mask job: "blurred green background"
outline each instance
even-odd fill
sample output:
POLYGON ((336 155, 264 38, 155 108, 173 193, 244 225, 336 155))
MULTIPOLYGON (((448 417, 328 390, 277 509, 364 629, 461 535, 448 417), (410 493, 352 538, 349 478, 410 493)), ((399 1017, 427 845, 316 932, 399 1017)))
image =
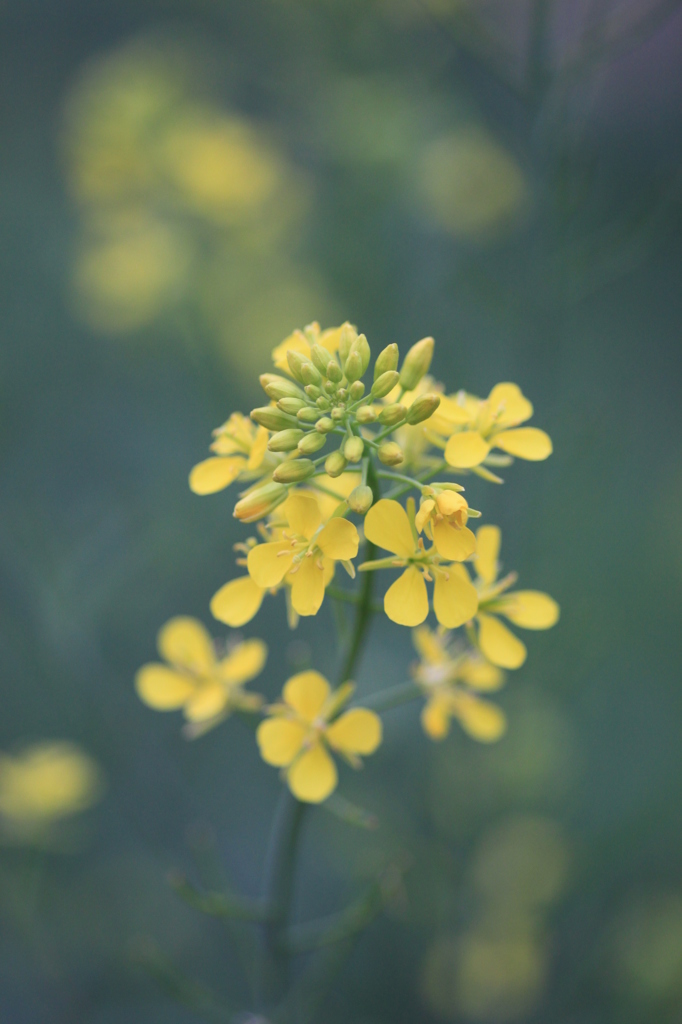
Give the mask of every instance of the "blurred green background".
MULTIPOLYGON (((68 740, 97 761, 105 786, 96 807, 67 823, 48 850, 8 836, 0 848, 0 1020, 9 1024, 185 1024, 198 1016, 172 1002, 137 965, 136 950, 152 941, 179 968, 248 1008, 236 947, 218 926, 181 904, 165 882, 168 869, 223 871, 245 892, 258 893, 269 821, 280 789, 276 773, 259 761, 250 730, 230 721, 193 744, 181 739, 177 715, 156 716, 134 696, 133 672, 155 656, 155 632, 171 614, 194 614, 223 637, 208 611, 209 596, 234 573, 232 544, 246 535, 231 516, 233 492, 198 499, 187 488, 187 474, 229 412, 263 403, 256 375, 269 368, 269 352, 293 327, 356 322, 375 349, 435 336, 435 377, 484 396, 498 380, 516 381, 535 404, 537 424, 551 433, 556 451, 547 464, 516 463, 503 486, 468 483, 468 500, 503 529, 505 567, 519 569, 522 586, 548 590, 563 606, 559 626, 529 638, 529 659, 500 695, 511 729, 499 746, 484 749, 456 730, 441 746, 427 741, 411 706, 386 717, 386 743, 361 775, 345 772, 340 791, 379 816, 380 828, 368 834, 315 809, 306 822, 297 906, 301 917, 329 912, 346 902, 391 858, 410 865, 400 898, 358 943, 319 1018, 330 1024, 394 1024, 445 1021, 576 1023, 682 1021, 682 692, 680 682, 682 447, 680 435, 682 11, 666 0, 193 0, 27 0, 0 6, 0 337, 0 560, 1 750, 11 754, 38 740, 68 740)), ((333 674, 333 622, 328 608, 289 634, 280 595, 243 632, 268 639, 271 654, 260 684, 271 698, 309 647, 318 668, 333 674)), ((409 632, 377 619, 357 678, 361 693, 405 678, 413 658, 409 632)))

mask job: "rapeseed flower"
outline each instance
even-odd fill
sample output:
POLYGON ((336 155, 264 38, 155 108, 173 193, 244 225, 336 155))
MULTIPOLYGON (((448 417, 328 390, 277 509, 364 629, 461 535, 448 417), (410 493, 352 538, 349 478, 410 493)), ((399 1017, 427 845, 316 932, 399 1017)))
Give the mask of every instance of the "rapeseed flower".
POLYGON ((371 507, 365 518, 364 530, 366 538, 376 545, 393 553, 396 557, 362 563, 359 571, 371 571, 379 568, 404 567, 404 572, 389 588, 384 598, 384 609, 390 619, 399 624, 413 627, 421 624, 428 617, 429 601, 425 580, 434 581, 433 606, 438 621, 447 628, 457 628, 474 617, 478 604, 478 595, 463 567, 456 564, 446 564, 435 546, 427 550, 403 507, 396 500, 382 499, 371 507))
POLYGON ((256 476, 263 466, 267 454, 268 431, 263 427, 255 424, 241 413, 233 413, 227 422, 213 432, 215 439, 209 448, 216 454, 194 466, 190 473, 189 480, 191 490, 197 494, 203 495, 217 492, 227 487, 239 477, 256 476))
POLYGON ((477 574, 477 588, 479 592, 478 627, 478 644, 485 657, 494 664, 505 668, 514 669, 520 667, 526 659, 527 653, 525 645, 497 617, 503 615, 514 624, 523 628, 538 630, 550 628, 558 621, 560 613, 559 605, 546 593, 531 590, 507 592, 516 580, 516 573, 498 580, 498 557, 501 541, 501 532, 497 526, 482 526, 476 533, 477 548, 474 562, 477 574))
POLYGON ((245 692, 242 686, 263 671, 268 649, 262 640, 252 639, 237 643, 222 657, 217 656, 214 643, 204 626, 198 620, 188 617, 177 617, 168 621, 158 633, 157 650, 166 663, 148 663, 136 673, 135 684, 138 695, 145 704, 158 711, 182 710, 189 724, 188 735, 193 736, 206 731, 227 717, 233 710, 254 712, 262 706, 262 698, 259 694, 245 692))
POLYGON ((311 670, 294 675, 286 683, 283 690, 283 702, 268 708, 270 716, 260 724, 256 734, 261 756, 269 764, 283 769, 288 786, 296 798, 306 803, 320 803, 329 797, 336 787, 338 780, 337 769, 330 752, 338 753, 355 768, 361 767, 360 755, 367 756, 376 750, 382 740, 382 722, 375 712, 362 708, 352 708, 338 714, 353 694, 354 684, 347 683, 333 692, 324 676, 311 670))
POLYGON ((434 485, 423 490, 420 507, 416 514, 415 525, 418 532, 424 531, 433 541, 438 552, 442 557, 455 561, 464 561, 474 552, 476 543, 474 533, 466 526, 470 510, 466 499, 455 489, 456 485, 441 487, 434 485))
POLYGON ((342 332, 346 324, 337 327, 321 330, 318 322, 314 322, 301 330, 297 329, 276 347, 272 352, 273 363, 278 370, 290 373, 289 365, 286 355, 287 351, 294 351, 310 360, 312 344, 320 345, 333 355, 338 351, 342 332))

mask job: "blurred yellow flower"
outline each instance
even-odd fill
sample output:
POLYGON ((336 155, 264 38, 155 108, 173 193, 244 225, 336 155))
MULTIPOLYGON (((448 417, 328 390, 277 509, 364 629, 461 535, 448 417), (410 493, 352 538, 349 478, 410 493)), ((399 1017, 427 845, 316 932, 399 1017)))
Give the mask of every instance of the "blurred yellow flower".
POLYGON ((262 671, 267 655, 267 647, 260 639, 252 639, 238 643, 222 658, 217 657, 213 641, 203 625, 198 620, 188 617, 177 617, 168 621, 159 632, 157 644, 160 655, 168 664, 152 663, 143 666, 136 674, 135 684, 138 695, 145 704, 158 711, 182 710, 191 727, 188 734, 195 735, 216 725, 234 710, 254 712, 262 706, 261 695, 244 692, 243 685, 262 671))
POLYGON ((189 480, 190 487, 193 492, 200 495, 215 493, 230 485, 237 478, 255 476, 267 459, 268 432, 264 427, 256 425, 247 417, 240 413, 233 413, 227 422, 213 432, 215 439, 210 446, 215 455, 195 465, 190 473, 189 480))
POLYGON ((99 799, 102 789, 101 773, 96 763, 76 746, 66 742, 43 742, 28 747, 16 755, 0 754, 0 817, 4 826, 11 832, 25 836, 43 831, 58 821, 88 809, 99 799))
POLYGON ((297 329, 272 350, 272 359, 275 367, 281 371, 290 373, 289 366, 286 356, 287 351, 294 351, 310 359, 312 344, 319 344, 333 354, 338 351, 342 331, 346 325, 344 324, 338 327, 321 330, 318 322, 313 322, 302 330, 297 329))
POLYGON ((324 676, 313 670, 297 674, 289 679, 283 688, 283 702, 270 708, 270 717, 260 724, 256 733, 261 755, 268 764, 285 769, 285 777, 290 790, 297 799, 310 803, 321 803, 335 790, 338 781, 337 770, 329 751, 338 753, 355 768, 361 767, 360 755, 367 756, 376 750, 382 740, 382 723, 377 714, 365 708, 353 708, 338 714, 353 693, 354 685, 348 682, 333 692, 324 676))
POLYGON ((404 567, 404 572, 390 587, 384 598, 384 609, 390 619, 400 625, 419 626, 428 616, 429 602, 425 580, 434 581, 433 607, 438 621, 447 628, 457 628, 474 617, 478 604, 478 595, 462 566, 455 564, 444 564, 436 548, 426 549, 402 506, 396 500, 382 499, 371 507, 365 518, 364 527, 366 538, 376 545, 394 553, 396 557, 367 562, 359 567, 360 571, 372 571, 379 568, 404 567))

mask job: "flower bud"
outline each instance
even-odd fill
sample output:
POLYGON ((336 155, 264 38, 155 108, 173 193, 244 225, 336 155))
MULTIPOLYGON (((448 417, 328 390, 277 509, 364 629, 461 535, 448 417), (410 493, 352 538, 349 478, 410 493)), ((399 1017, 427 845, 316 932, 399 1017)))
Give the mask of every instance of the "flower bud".
POLYGON ((292 426, 296 427, 298 424, 295 417, 288 415, 279 408, 271 406, 257 408, 251 411, 250 415, 252 420, 260 425, 265 427, 270 430, 277 431, 285 429, 292 426))
POLYGON ((316 401, 321 395, 321 389, 315 385, 306 385, 304 389, 305 393, 312 401, 316 401))
POLYGON ((333 420, 329 417, 322 417, 316 422, 315 429, 320 433, 326 434, 333 430, 335 425, 333 420))
POLYGON ((350 494, 347 499, 349 507, 356 513, 364 515, 372 505, 374 499, 372 489, 366 485, 358 485, 350 494))
POLYGON ((331 408, 331 404, 327 398, 323 394, 320 397, 316 399, 316 404, 317 408, 321 410, 326 412, 331 408))
POLYGON ((356 339, 351 347, 350 353, 357 352, 359 353, 362 361, 362 374, 364 374, 368 366, 371 359, 371 352, 369 344, 364 334, 360 334, 356 339))
POLYGON ((308 424, 315 424, 320 416, 320 411, 315 407, 307 406, 297 412, 297 419, 301 422, 308 424))
POLYGON ((380 412, 378 416, 379 421, 386 426, 394 426, 403 421, 407 410, 402 404, 393 404, 383 408, 380 412))
POLYGON ((375 380, 371 390, 372 398, 382 398, 389 394, 399 382, 400 376, 396 371, 389 371, 385 372, 375 380))
POLYGON ((337 450, 329 455, 325 461, 324 466, 326 473, 331 477, 338 477, 343 473, 347 465, 347 461, 341 451, 337 450))
POLYGON ((343 448, 343 453, 346 459, 350 462, 356 463, 360 461, 364 452, 364 442, 362 438, 355 436, 346 439, 343 448))
MULTIPOLYGON (((301 378, 304 384, 305 385, 319 387, 322 383, 323 379, 320 373, 311 361, 304 361, 301 367, 301 378)), ((315 397, 319 397, 319 390, 318 393, 315 397)))
POLYGON ((333 358, 331 354, 324 346, 317 344, 313 344, 311 348, 311 358, 314 365, 321 374, 326 377, 327 366, 333 358))
POLYGON ((344 365, 344 373, 349 382, 353 382, 357 380, 361 377, 363 372, 362 363, 362 357, 360 353, 352 349, 344 365))
POLYGON ((418 342, 410 348, 403 362, 399 381, 402 388, 407 391, 413 390, 428 371, 432 358, 434 346, 434 338, 428 337, 418 342))
POLYGON ((240 520, 246 522, 253 522, 266 516, 286 499, 288 491, 283 485, 272 481, 251 491, 238 501, 234 509, 233 515, 240 520))
POLYGON ((309 477, 314 471, 315 467, 312 461, 308 459, 296 459, 283 462, 273 471, 273 479, 279 483, 297 483, 309 477))
POLYGON ((277 402, 277 407, 289 415, 296 415, 298 411, 306 406, 306 404, 304 400, 297 398, 286 397, 281 399, 277 402))
POLYGON ((408 424, 414 425, 427 419, 433 414, 440 404, 440 396, 436 394, 427 394, 416 399, 407 411, 406 420, 408 424))
POLYGON ((365 388, 364 384, 360 380, 356 380, 351 386, 349 390, 350 397, 352 401, 358 401, 364 396, 365 388))
POLYGON ((275 452, 286 452, 295 449, 304 435, 303 431, 299 429, 288 428, 280 431, 272 435, 267 444, 268 450, 275 452))
POLYGON ((346 322, 343 326, 341 331, 339 343, 339 357, 342 366, 347 359, 353 343, 357 337, 357 333, 355 329, 350 323, 346 322))
POLYGON ((404 455, 400 446, 395 442, 385 442, 380 447, 378 453, 379 460, 384 464, 388 466, 396 466, 401 464, 404 460, 404 455))
POLYGON ((338 421, 342 420, 345 414, 345 408, 341 407, 336 407, 332 409, 331 414, 333 420, 338 421))
POLYGON ((334 392, 336 387, 332 386, 337 384, 343 379, 343 372, 337 362, 334 360, 327 365, 327 377, 332 387, 330 388, 324 388, 330 392, 334 392))
POLYGON ((294 398, 303 399, 304 396, 299 386, 292 381, 279 375, 275 374, 263 373, 259 378, 260 383, 268 397, 275 401, 284 398, 294 398))
POLYGON ((355 414, 357 422, 364 425, 375 422, 377 419, 377 412, 375 407, 371 405, 367 405, 359 408, 355 414))
POLYGON ((301 375, 302 366, 305 361, 305 357, 301 355, 301 353, 293 349, 289 349, 286 353, 287 362, 291 373, 301 384, 305 383, 301 375))
POLYGON ((342 387, 337 390, 337 396, 336 394, 337 401, 341 402, 345 402, 348 396, 348 391, 346 387, 342 387))
POLYGON ((298 451, 303 455, 308 455, 313 454, 321 449, 326 443, 327 438, 325 434, 314 431, 305 435, 298 444, 298 451))
POLYGON ((374 378, 375 382, 385 372, 397 370, 399 358, 399 352, 397 344, 393 343, 384 348, 377 358, 374 368, 374 378))

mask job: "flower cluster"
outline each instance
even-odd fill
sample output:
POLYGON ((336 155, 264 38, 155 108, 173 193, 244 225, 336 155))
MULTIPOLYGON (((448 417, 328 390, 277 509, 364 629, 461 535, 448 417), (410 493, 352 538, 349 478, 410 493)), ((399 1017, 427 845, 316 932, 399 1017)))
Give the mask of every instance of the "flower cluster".
MULTIPOLYGON (((514 383, 498 383, 484 400, 463 391, 450 393, 429 375, 434 348, 432 337, 415 343, 401 362, 397 344, 386 345, 373 362, 368 339, 349 323, 324 331, 315 323, 290 335, 273 350, 273 371, 259 377, 268 402, 246 416, 236 412, 213 434, 212 455, 192 468, 189 485, 196 494, 212 494, 238 481, 243 486, 233 510, 239 522, 255 525, 255 534, 236 545, 237 563, 246 571, 225 583, 210 601, 213 616, 233 628, 245 626, 259 611, 266 595, 284 591, 290 627, 320 611, 326 594, 356 604, 359 616, 368 614, 371 582, 377 572, 399 570, 382 597, 385 613, 394 623, 412 628, 421 662, 413 669, 413 695, 426 697, 421 720, 427 735, 437 741, 446 735, 454 717, 473 739, 488 743, 502 736, 507 724, 502 710, 481 695, 503 686, 505 669, 518 668, 526 658, 526 647, 501 619, 526 629, 547 629, 558 620, 559 607, 548 595, 532 590, 511 590, 516 574, 499 577, 500 530, 484 524, 474 533, 469 522, 483 514, 468 505, 460 479, 471 473, 492 482, 502 482, 496 472, 520 458, 538 462, 550 456, 553 443, 543 430, 525 425, 534 407, 514 383), (351 579, 362 573, 361 589, 331 587, 339 563, 351 579), (425 624, 432 612, 439 625, 435 630, 425 624)), ((180 618, 170 621, 159 634, 159 651, 166 664, 144 665, 136 679, 141 700, 157 710, 183 709, 187 735, 197 736, 235 711, 265 715, 255 734, 263 760, 281 769, 291 791, 303 802, 326 800, 338 782, 333 752, 355 767, 381 744, 381 720, 370 708, 346 707, 354 686, 346 681, 334 692, 321 674, 310 670, 288 679, 280 702, 266 707, 262 698, 242 688, 263 669, 267 651, 261 640, 244 640, 221 652, 196 620, 180 618)))

